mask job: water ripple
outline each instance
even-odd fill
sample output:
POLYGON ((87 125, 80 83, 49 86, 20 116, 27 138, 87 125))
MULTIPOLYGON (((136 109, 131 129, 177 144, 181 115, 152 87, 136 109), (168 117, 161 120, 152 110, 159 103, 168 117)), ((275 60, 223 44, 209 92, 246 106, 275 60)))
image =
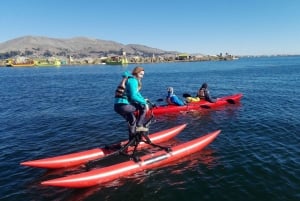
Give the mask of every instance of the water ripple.
MULTIPOLYGON (((68 201, 85 200, 128 200, 132 201, 167 200, 186 200, 190 201, 207 200, 250 200, 294 201, 300 200, 299 159, 300 130, 299 101, 298 91, 300 58, 277 57, 273 58, 242 59, 232 62, 211 62, 167 64, 145 64, 146 75, 143 81, 142 93, 153 100, 165 97, 165 89, 169 86, 173 86, 178 96, 184 93, 194 93, 203 81, 208 81, 213 96, 219 96, 242 92, 244 95, 241 103, 213 110, 209 109, 184 113, 177 115, 156 116, 156 124, 151 125, 151 132, 169 128, 178 124, 187 123, 187 128, 170 143, 174 144, 187 141, 203 135, 214 130, 221 129, 221 133, 216 140, 203 151, 161 168, 146 171, 92 188, 77 190, 45 187, 40 185, 41 181, 78 171, 77 169, 62 170, 54 172, 19 166, 20 162, 104 146, 127 138, 127 130, 125 121, 113 111, 113 92, 124 69, 120 67, 92 67, 88 66, 52 68, 0 68, 1 99, 0 114, 0 159, 2 163, 0 170, 1 182, 0 199, 5 201, 14 200, 64 200, 68 201)), ((107 161, 113 163, 118 159, 107 161)), ((128 71, 134 66, 129 65, 128 71)))

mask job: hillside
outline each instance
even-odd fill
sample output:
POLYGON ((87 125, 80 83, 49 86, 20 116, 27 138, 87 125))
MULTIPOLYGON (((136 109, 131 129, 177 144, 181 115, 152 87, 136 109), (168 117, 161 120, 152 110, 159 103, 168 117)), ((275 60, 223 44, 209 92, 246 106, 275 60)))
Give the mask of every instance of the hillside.
POLYGON ((32 56, 40 57, 41 56, 66 56, 70 55, 74 57, 80 58, 85 57, 97 57, 113 55, 120 55, 121 50, 125 51, 128 56, 136 56, 134 55, 145 56, 159 55, 161 56, 173 54, 173 55, 179 52, 171 51, 166 51, 159 49, 137 44, 131 44, 125 45, 117 42, 83 37, 79 37, 67 39, 61 39, 44 37, 30 36, 26 36, 0 43, 0 53, 2 60, 5 55, 7 57, 19 55, 32 56))

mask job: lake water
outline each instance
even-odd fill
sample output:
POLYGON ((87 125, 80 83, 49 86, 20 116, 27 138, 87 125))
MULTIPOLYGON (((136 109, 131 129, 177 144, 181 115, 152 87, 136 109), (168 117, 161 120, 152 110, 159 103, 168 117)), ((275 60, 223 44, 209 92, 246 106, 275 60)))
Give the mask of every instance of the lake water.
MULTIPOLYGON (((25 68, 0 68, 0 110, 1 114, 0 119, 0 200, 7 201, 38 201, 42 200, 53 201, 63 200, 70 201, 78 200, 153 201, 175 201, 224 200, 265 201, 300 200, 300 117, 299 113, 300 57, 263 57, 259 58, 245 58, 233 61, 144 64, 145 72, 143 83, 142 94, 153 101, 165 97, 167 87, 173 86, 176 94, 181 97, 183 93, 194 94, 203 82, 208 82, 212 96, 217 97, 239 93, 243 93, 241 104, 233 105, 215 110, 205 110, 177 115, 157 116, 156 123, 151 125, 151 133, 187 122, 187 128, 171 142, 176 143, 184 142, 218 129, 222 130, 218 138, 204 150, 162 168, 147 171, 88 189, 69 189, 41 186, 39 182, 64 175, 69 172, 51 171, 20 166, 20 162, 100 147, 126 138, 127 134, 125 121, 113 111, 113 101, 114 91, 121 78, 121 73, 126 70, 132 70, 136 65, 130 65, 126 67, 101 65, 97 66, 89 66, 25 68)), ((118 159, 111 159, 111 163, 118 159)))

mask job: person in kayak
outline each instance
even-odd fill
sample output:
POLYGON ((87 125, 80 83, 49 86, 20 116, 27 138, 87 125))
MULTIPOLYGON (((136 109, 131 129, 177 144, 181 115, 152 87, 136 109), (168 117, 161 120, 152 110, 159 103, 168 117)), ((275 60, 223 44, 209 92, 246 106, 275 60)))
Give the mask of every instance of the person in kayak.
POLYGON ((199 96, 200 100, 204 99, 205 100, 212 103, 216 102, 216 99, 214 99, 210 96, 210 92, 209 92, 207 83, 203 83, 201 87, 200 87, 198 91, 197 96, 198 98, 199 96))
POLYGON ((168 87, 167 90, 166 102, 170 105, 174 105, 181 106, 185 105, 185 104, 182 100, 178 98, 178 96, 174 94, 174 91, 173 87, 168 87))
POLYGON ((148 107, 146 99, 141 95, 140 90, 142 85, 141 80, 144 75, 144 69, 139 66, 133 69, 132 74, 125 72, 122 76, 123 78, 116 91, 115 96, 114 106, 114 110, 124 118, 128 122, 129 132, 129 137, 130 139, 134 136, 136 132, 148 131, 148 128, 144 127, 144 123, 147 111, 148 111, 149 107, 148 107), (133 114, 138 111, 137 117, 133 114))

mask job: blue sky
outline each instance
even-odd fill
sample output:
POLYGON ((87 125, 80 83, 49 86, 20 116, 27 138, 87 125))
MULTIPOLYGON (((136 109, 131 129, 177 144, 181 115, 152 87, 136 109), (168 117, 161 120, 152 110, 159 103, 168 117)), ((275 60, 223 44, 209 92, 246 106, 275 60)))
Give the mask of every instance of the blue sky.
POLYGON ((71 1, 51 0, 11 0, 1 2, 0 28, 0 43, 19 37, 29 35, 56 38, 69 38, 81 36, 98 39, 115 41, 124 44, 140 44, 165 50, 170 50, 189 53, 199 53, 212 55, 226 52, 233 55, 290 54, 300 54, 300 1, 296 0, 189 0, 182 1, 176 0, 112 0, 75 0, 71 1))

